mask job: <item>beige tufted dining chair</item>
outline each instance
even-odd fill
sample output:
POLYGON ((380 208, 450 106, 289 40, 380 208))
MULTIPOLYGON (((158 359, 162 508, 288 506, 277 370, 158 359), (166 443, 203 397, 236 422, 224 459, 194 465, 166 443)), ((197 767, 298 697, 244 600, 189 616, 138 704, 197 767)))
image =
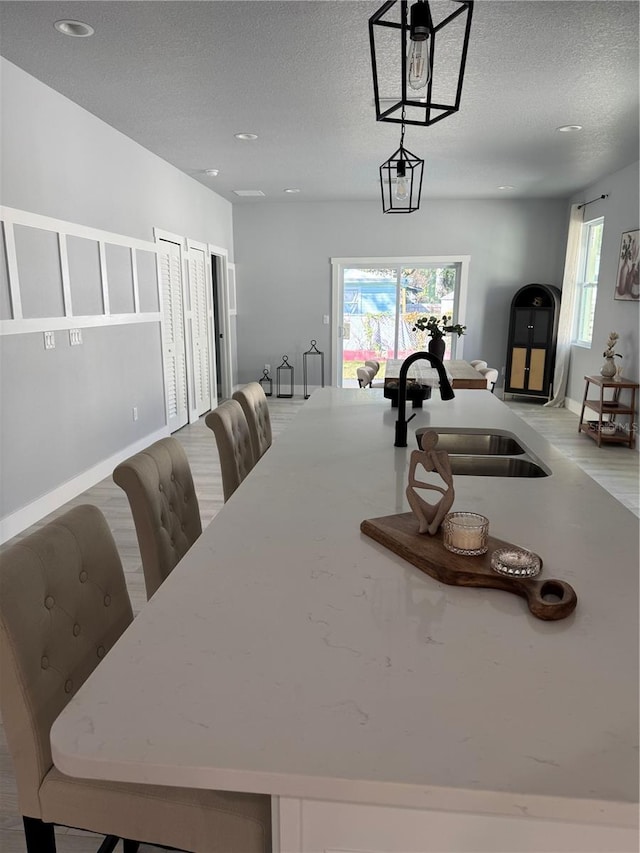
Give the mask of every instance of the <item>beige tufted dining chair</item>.
POLYGON ((238 401, 232 399, 224 402, 205 416, 205 423, 214 433, 218 450, 222 474, 224 501, 228 500, 255 465, 255 459, 248 424, 243 409, 238 401))
MULTIPOLYGON (((120 837, 125 840, 123 853, 134 853, 141 842, 201 853, 268 853, 271 849, 270 800, 268 796, 86 780, 64 775, 53 765, 49 735, 53 722, 133 620, 121 562, 112 535, 100 510, 87 504, 73 509, 3 551, 0 563, 0 662, 3 670, 0 704, 9 750, 14 764, 20 812, 23 816, 27 853, 56 853, 54 825, 63 825, 107 835, 98 853, 112 853, 120 837)), ((127 696, 120 698, 125 713, 127 696)))
POLYGON ((158 441, 118 465, 113 471, 113 481, 126 492, 134 521, 142 560, 147 598, 151 597, 202 532, 200 513, 188 459, 181 443, 173 436, 158 441))
POLYGON ((235 392, 232 397, 241 405, 247 421, 255 460, 257 462, 272 444, 272 433, 268 403, 265 393, 259 383, 252 382, 235 392))

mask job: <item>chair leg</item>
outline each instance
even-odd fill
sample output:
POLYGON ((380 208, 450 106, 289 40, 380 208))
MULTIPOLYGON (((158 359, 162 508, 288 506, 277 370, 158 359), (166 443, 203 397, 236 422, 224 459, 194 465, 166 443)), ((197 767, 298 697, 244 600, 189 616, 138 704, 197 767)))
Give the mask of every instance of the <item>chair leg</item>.
POLYGON ((45 823, 39 819, 23 816, 23 821, 26 843, 27 853, 56 853, 56 843, 55 838, 54 825, 50 823, 45 823))
POLYGON ((123 853, 137 853, 139 846, 139 842, 125 839, 123 839, 123 853))
POLYGON ((100 846, 97 851, 97 853, 113 853, 120 839, 119 836, 107 835, 102 842, 100 846))

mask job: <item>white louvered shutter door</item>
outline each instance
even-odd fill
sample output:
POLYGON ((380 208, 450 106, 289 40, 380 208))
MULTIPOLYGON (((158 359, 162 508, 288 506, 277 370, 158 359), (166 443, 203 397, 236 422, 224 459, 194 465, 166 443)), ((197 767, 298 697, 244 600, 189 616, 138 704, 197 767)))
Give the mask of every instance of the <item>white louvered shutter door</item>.
POLYGON ((206 271, 206 256, 204 250, 189 246, 189 268, 192 317, 193 357, 195 401, 194 402, 198 417, 211 408, 210 375, 210 360, 208 326, 207 282, 206 271))
POLYGON ((173 432, 188 423, 186 360, 184 333, 184 317, 183 310, 181 256, 180 248, 176 243, 160 240, 160 264, 164 319, 163 328, 163 343, 165 366, 165 381, 167 404, 167 420, 170 431, 173 432))

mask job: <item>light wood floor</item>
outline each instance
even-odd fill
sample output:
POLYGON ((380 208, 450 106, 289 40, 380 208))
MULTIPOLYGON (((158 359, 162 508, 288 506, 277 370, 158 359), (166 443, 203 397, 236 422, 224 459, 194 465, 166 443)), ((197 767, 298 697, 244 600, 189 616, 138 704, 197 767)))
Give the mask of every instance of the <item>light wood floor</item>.
MULTIPOLYGON (((624 447, 611 445, 600 448, 588 436, 577 434, 578 417, 565 409, 546 409, 538 403, 519 400, 505 401, 508 406, 634 513, 639 516, 639 454, 624 447)), ((74 505, 92 502, 102 510, 113 532, 123 564, 134 611, 139 612, 146 600, 139 552, 133 523, 125 494, 108 477, 11 541, 16 541, 74 505)), ((197 423, 187 426, 175 434, 184 445, 192 470, 204 528, 223 505, 222 479, 213 435, 201 418, 197 423)), ((14 778, 3 731, 0 725, 0 852, 5 853, 26 853, 21 818, 18 811, 14 778)), ((72 830, 59 829, 58 834, 58 853, 94 853, 99 845, 98 837, 72 830)), ((269 402, 275 442, 304 404, 303 399, 281 400, 271 398, 269 402)), ((150 853, 159 849, 143 845, 140 852, 150 853)))

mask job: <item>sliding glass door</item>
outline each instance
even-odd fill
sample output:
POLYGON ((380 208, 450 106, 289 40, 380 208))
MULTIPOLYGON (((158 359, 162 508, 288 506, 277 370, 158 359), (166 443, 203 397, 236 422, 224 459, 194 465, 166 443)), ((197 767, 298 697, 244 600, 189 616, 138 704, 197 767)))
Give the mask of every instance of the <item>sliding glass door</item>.
MULTIPOLYGON (((339 296, 341 311, 335 337, 339 343, 334 352, 339 363, 335 372, 338 386, 357 387, 356 371, 367 359, 380 361, 381 369, 377 378, 384 377, 384 365, 388 359, 404 358, 413 352, 427 348, 428 340, 425 332, 412 331, 417 317, 448 315, 456 323, 460 304, 461 262, 412 264, 402 261, 395 263, 361 264, 340 262, 334 270, 334 299, 339 296)), ((446 358, 455 358, 457 354, 457 341, 446 335, 446 358)))

